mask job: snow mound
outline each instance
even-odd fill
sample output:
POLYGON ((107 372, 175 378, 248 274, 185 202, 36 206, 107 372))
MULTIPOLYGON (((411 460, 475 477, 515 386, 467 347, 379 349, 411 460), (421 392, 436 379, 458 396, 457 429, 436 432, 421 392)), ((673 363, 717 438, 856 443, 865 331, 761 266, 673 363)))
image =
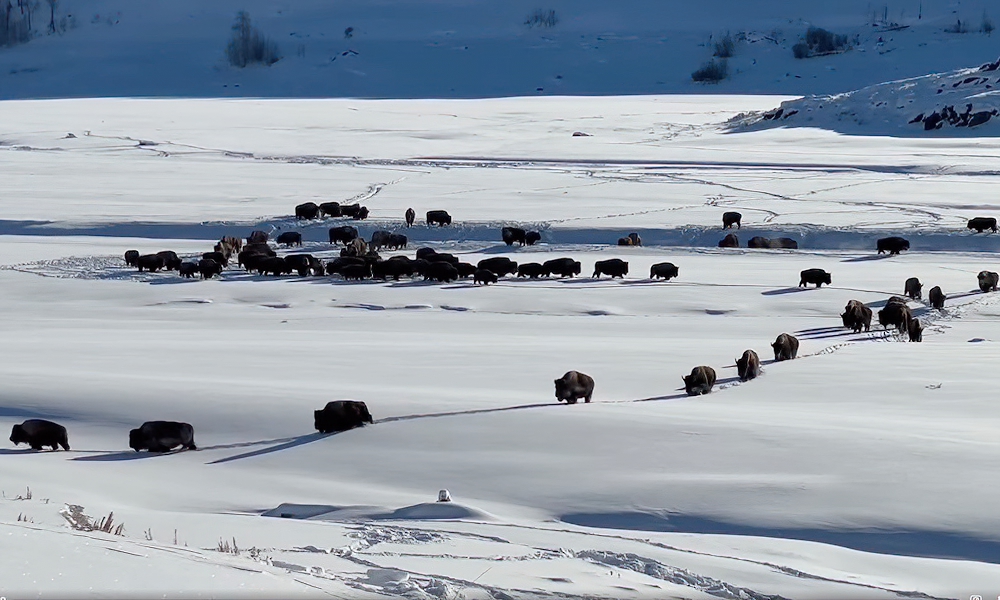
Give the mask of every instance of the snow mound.
POLYGON ((482 510, 452 502, 434 502, 417 504, 393 510, 370 506, 345 506, 305 505, 284 503, 275 508, 263 512, 261 516, 297 519, 309 519, 329 521, 420 520, 459 520, 490 521, 495 520, 494 516, 482 510))
POLYGON ((738 115, 728 122, 733 131, 745 131, 781 127, 811 127, 855 134, 910 136, 926 135, 947 136, 997 136, 1000 111, 1000 59, 982 66, 877 84, 849 92, 830 95, 814 95, 783 102, 777 109, 738 115))

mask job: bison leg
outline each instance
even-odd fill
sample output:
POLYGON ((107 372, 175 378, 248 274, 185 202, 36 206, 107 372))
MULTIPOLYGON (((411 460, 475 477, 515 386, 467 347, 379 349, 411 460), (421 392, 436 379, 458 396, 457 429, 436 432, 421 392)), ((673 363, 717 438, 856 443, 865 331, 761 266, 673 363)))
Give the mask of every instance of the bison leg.
POLYGON ((39 451, 43 450, 43 449, 42 445, 35 442, 29 442, 29 444, 32 450, 39 451))

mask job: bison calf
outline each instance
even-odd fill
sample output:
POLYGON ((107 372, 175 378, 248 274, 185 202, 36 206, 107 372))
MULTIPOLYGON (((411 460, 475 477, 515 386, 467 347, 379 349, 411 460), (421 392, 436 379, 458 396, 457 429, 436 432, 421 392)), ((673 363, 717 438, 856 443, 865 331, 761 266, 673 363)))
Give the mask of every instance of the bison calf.
POLYGON ((473 275, 475 284, 489 285, 498 281, 497 276, 491 271, 487 269, 477 269, 473 275))
POLYGON ((922 300, 922 285, 917 277, 912 277, 907 279, 904 285, 904 291, 907 296, 912 299, 918 300, 922 300))
POLYGON ((702 395, 710 393, 716 382, 716 374, 713 368, 706 366, 698 366, 693 368, 690 375, 684 376, 682 378, 685 384, 685 390, 688 396, 702 395))
POLYGON ((29 419, 18 425, 13 425, 10 441, 16 445, 23 443, 27 444, 34 450, 42 450, 46 445, 57 451, 60 446, 66 451, 70 450, 66 428, 56 423, 40 419, 29 419))
POLYGON ((939 286, 934 286, 929 292, 929 300, 933 308, 940 310, 944 308, 944 303, 947 298, 939 286))
POLYGON ((569 404, 574 404, 582 397, 587 404, 591 401, 594 388, 594 381, 592 377, 577 371, 567 371, 562 378, 554 380, 555 386, 555 395, 558 401, 565 401, 569 404))

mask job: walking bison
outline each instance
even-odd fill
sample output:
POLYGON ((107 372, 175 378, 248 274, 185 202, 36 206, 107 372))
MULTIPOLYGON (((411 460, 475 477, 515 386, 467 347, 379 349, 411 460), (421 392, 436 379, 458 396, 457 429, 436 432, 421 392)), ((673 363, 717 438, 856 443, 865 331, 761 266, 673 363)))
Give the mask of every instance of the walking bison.
POLYGON ((452 218, 448 212, 443 210, 431 210, 426 213, 426 222, 428 226, 434 225, 443 226, 450 225, 452 222, 452 218))
POLYGON ((929 300, 933 308, 940 310, 944 308, 944 303, 947 298, 939 286, 934 286, 929 292, 929 300))
POLYGON ((37 419, 30 419, 13 426, 10 440, 15 446, 24 443, 34 450, 42 450, 46 445, 57 451, 61 446, 66 452, 70 450, 66 427, 47 420, 37 419))
POLYGON ((830 285, 832 280, 831 275, 822 269, 814 268, 801 271, 800 274, 800 278, 799 287, 805 287, 809 284, 813 284, 818 288, 825 284, 830 285))
POLYGON ((592 377, 574 370, 565 373, 562 378, 554 380, 555 386, 555 396, 559 402, 567 401, 567 404, 575 404, 582 397, 587 404, 591 401, 594 388, 594 381, 592 377))
POLYGON ((692 369, 690 375, 682 376, 685 386, 685 390, 688 396, 693 396, 706 394, 711 392, 716 382, 716 372, 712 367, 706 366, 698 366, 692 369))
POLYGON ((612 278, 618 277, 621 278, 628 274, 628 262, 615 258, 596 262, 593 277, 598 278, 603 274, 609 275, 612 278))
POLYGON ((738 229, 741 228, 741 221, 742 217, 741 213, 733 211, 734 212, 725 212, 722 217, 723 221, 723 229, 730 229, 734 225, 736 225, 738 229))
POLYGON ((279 244, 287 247, 296 246, 302 246, 302 235, 298 232, 283 232, 277 236, 276 241, 279 244))
POLYGON ((657 279, 661 278, 669 281, 669 280, 679 276, 679 268, 672 263, 668 262, 653 264, 650 269, 650 279, 657 279))
POLYGON ((194 434, 193 427, 188 423, 165 421, 151 421, 145 423, 137 429, 132 429, 129 434, 129 446, 137 452, 143 450, 160 453, 169 451, 179 447, 189 450, 197 450, 194 440, 194 434))
POLYGON ((910 249, 910 245, 909 241, 901 237, 893 236, 877 240, 877 253, 880 254, 887 252, 891 255, 899 255, 901 251, 907 251, 910 249))
POLYGON ((912 277, 907 279, 904 285, 904 292, 910 299, 921 300, 922 298, 922 285, 917 277, 912 277))
POLYGON ((582 266, 580 261, 576 261, 571 258, 564 257, 550 260, 544 262, 543 266, 546 272, 557 275, 561 277, 572 277, 580 274, 582 270, 582 266))
POLYGON ((365 403, 360 401, 344 400, 328 402, 323 409, 314 411, 314 426, 317 431, 324 434, 349 430, 373 423, 373 419, 365 403))
POLYGON ((320 208, 315 202, 306 202, 295 207, 295 216, 296 220, 304 219, 309 220, 318 219, 320 212, 320 208))
POLYGON ((517 274, 518 263, 505 257, 491 257, 493 258, 484 259, 478 262, 477 267, 480 269, 485 269, 491 271, 498 277, 502 277, 509 274, 517 274))
POLYGON ((982 233, 984 230, 989 229, 995 233, 998 231, 997 222, 996 218, 990 217, 976 217, 968 221, 967 228, 970 229, 975 229, 977 233, 982 233))
POLYGON ((740 358, 736 359, 736 363, 739 377, 741 381, 749 381, 759 376, 761 372, 761 367, 759 357, 755 351, 751 349, 747 349, 740 358))
POLYGON ((774 353, 774 358, 775 362, 796 359, 799 343, 798 338, 786 333, 781 333, 776 339, 772 346, 774 353))

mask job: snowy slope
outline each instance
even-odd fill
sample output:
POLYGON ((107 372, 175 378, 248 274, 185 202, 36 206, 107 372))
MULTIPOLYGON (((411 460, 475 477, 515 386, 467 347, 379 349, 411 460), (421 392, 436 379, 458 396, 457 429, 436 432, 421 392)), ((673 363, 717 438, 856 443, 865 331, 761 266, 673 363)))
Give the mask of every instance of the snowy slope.
POLYGON ((690 93, 746 93, 797 95, 842 92, 885 81, 947 71, 997 58, 997 37, 978 32, 984 19, 1000 19, 995 3, 982 0, 930 0, 878 3, 859 0, 826 3, 777 0, 751 3, 723 0, 696 3, 577 0, 491 2, 483 0, 389 0, 334 3, 316 0, 276 3, 265 0, 150 0, 138 3, 115 0, 61 0, 55 16, 59 33, 46 35, 47 16, 43 7, 35 17, 36 38, 23 45, 0 49, 0 98, 144 96, 466 98, 470 97, 690 93), (223 53, 238 10, 247 10, 263 32, 278 43, 283 58, 273 66, 238 69, 228 66, 223 53), (796 61, 791 49, 812 25, 851 37, 853 49, 845 54, 796 61), (712 57, 712 43, 728 32, 740 39, 729 65, 732 77, 716 86, 692 83, 691 73, 712 57), (554 10, 558 20, 554 27, 527 27, 524 21, 537 10, 554 10), (969 34, 947 33, 960 19, 969 26, 969 34))

